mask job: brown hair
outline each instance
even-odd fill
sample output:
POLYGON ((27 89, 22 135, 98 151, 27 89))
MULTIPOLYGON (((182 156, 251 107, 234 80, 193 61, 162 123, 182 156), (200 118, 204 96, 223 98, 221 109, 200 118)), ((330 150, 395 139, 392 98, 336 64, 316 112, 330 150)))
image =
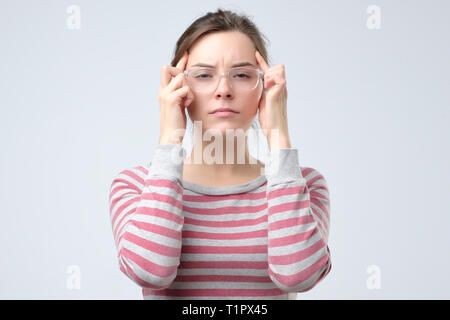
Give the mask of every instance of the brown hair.
POLYGON ((209 12, 194 21, 184 32, 178 40, 174 52, 174 56, 171 62, 171 66, 175 66, 186 50, 188 50, 192 46, 194 42, 204 35, 214 32, 227 31, 239 31, 247 35, 251 39, 254 44, 255 48, 270 66, 268 54, 266 48, 266 42, 270 43, 266 36, 260 32, 256 26, 246 14, 239 14, 218 8, 216 12, 209 12))

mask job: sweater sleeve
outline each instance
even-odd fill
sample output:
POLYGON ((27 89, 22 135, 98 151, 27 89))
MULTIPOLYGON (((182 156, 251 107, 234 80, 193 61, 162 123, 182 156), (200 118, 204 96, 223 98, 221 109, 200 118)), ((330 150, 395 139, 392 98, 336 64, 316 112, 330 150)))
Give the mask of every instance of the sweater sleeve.
POLYGON ((328 245, 329 224, 330 220, 329 214, 330 206, 327 181, 317 170, 310 168, 305 169, 309 177, 308 181, 303 177, 298 158, 298 150, 286 148, 269 151, 265 167, 265 174, 267 178, 268 224, 268 270, 270 278, 281 290, 289 292, 302 292, 310 290, 330 272, 332 266, 330 252, 328 245))
POLYGON ((182 213, 182 197, 183 193, 182 180, 183 163, 180 152, 185 152, 181 145, 159 145, 155 148, 152 160, 147 169, 141 166, 121 171, 113 180, 110 189, 110 219, 115 242, 120 270, 133 281, 140 286, 157 290, 164 289, 170 286, 177 274, 177 269, 180 262, 182 239, 182 229, 184 222, 184 217, 182 213))

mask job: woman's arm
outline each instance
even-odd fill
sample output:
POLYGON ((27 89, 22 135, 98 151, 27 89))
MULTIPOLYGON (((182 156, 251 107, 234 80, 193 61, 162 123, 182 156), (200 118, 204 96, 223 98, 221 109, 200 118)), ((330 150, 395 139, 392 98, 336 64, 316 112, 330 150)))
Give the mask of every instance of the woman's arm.
POLYGON ((182 178, 183 162, 178 163, 170 159, 174 151, 178 156, 182 150, 181 145, 173 144, 158 144, 148 170, 141 166, 120 172, 113 180, 110 191, 110 218, 117 251, 120 270, 141 287, 156 289, 164 289, 170 286, 176 276, 181 254, 182 238, 182 229, 184 222, 184 217, 182 213, 182 201, 183 189, 181 183, 182 178))
POLYGON ((310 290, 330 272, 332 264, 328 242, 329 225, 330 219, 329 212, 330 206, 327 182, 321 174, 312 168, 306 168, 305 172, 309 178, 309 182, 303 177, 298 160, 298 149, 284 148, 270 151, 265 167, 267 180, 268 220, 268 255, 269 275, 273 282, 281 289, 288 292, 301 292, 310 290))

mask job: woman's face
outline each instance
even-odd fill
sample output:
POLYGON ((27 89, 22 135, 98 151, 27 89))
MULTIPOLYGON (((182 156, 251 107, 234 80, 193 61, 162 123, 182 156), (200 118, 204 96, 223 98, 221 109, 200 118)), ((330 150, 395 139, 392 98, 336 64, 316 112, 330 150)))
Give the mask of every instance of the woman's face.
MULTIPOLYGON (((237 129, 241 128, 245 131, 250 127, 257 112, 258 107, 263 88, 263 85, 261 80, 256 88, 250 91, 244 92, 237 92, 231 87, 226 77, 221 77, 216 88, 209 91, 211 92, 198 92, 192 91, 194 98, 193 102, 187 107, 190 118, 194 121, 201 121, 203 131, 211 128, 218 129, 225 137, 226 129, 237 129), (219 107, 229 107, 239 112, 223 118, 210 113, 215 109, 219 107)), ((196 64, 201 63, 215 66, 216 71, 220 74, 229 70, 232 65, 243 62, 250 62, 256 69, 258 67, 255 55, 256 50, 250 38, 241 32, 226 32, 222 31, 208 34, 203 36, 194 43, 189 50, 189 54, 186 69, 188 70, 196 64)))

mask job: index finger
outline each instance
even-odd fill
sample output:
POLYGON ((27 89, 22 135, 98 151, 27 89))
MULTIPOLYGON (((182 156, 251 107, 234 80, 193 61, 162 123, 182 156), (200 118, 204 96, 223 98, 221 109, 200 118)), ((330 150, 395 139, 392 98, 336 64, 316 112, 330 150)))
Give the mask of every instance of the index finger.
POLYGON ((186 65, 188 55, 186 50, 185 52, 176 65, 176 67, 173 67, 165 64, 161 70, 160 80, 160 84, 162 87, 166 87, 168 85, 172 78, 177 76, 180 72, 184 72, 184 69, 186 65))
POLYGON ((188 56, 188 54, 186 50, 183 55, 178 62, 176 66, 176 68, 181 69, 179 70, 184 71, 187 64, 188 56))
POLYGON ((259 52, 260 51, 255 51, 255 56, 258 63, 258 64, 263 71, 266 72, 269 68, 268 64, 266 62, 259 52))

